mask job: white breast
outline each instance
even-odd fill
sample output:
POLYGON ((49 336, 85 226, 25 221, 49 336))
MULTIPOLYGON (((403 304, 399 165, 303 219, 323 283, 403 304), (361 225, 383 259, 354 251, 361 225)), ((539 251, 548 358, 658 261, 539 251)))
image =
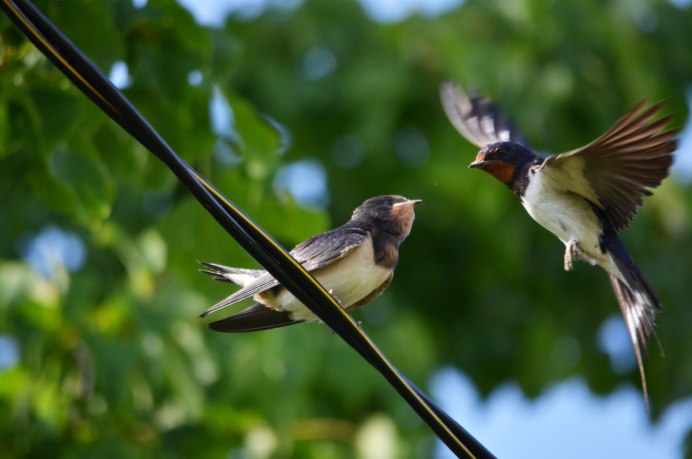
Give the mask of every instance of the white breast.
POLYGON ((565 245, 571 240, 577 241, 584 252, 595 260, 603 257, 600 250, 600 237, 601 231, 598 219, 588 202, 581 196, 566 189, 549 176, 532 168, 528 186, 521 200, 522 204, 533 219, 558 237, 565 245))

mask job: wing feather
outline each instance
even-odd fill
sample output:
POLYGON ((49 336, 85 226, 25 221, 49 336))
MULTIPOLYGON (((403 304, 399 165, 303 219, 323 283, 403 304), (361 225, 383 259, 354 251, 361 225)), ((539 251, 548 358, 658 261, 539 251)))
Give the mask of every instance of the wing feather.
POLYGON ((440 95, 443 108, 448 118, 457 131, 469 141, 480 148, 490 143, 503 142, 514 142, 528 147, 524 138, 518 131, 511 120, 502 114, 497 105, 492 101, 481 96, 475 91, 468 95, 461 86, 453 82, 447 82, 440 85, 440 95))
POLYGON ((644 110, 646 100, 642 100, 638 103, 608 131, 591 143, 573 151, 549 157, 540 168, 542 172, 562 184, 565 188, 582 195, 590 201, 604 210, 614 231, 620 231, 629 225, 643 203, 643 197, 651 194, 651 188, 656 188, 667 175, 673 160, 672 154, 677 146, 676 136, 678 129, 664 130, 672 118, 672 114, 653 120, 663 107, 665 102, 659 102, 644 110))

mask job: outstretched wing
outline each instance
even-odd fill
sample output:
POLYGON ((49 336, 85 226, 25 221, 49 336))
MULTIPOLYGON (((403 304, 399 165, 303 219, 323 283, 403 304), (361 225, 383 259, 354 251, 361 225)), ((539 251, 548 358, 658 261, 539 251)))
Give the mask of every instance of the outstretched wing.
MULTIPOLYGON (((349 223, 330 231, 319 234, 297 245, 290 253, 307 271, 311 272, 327 266, 346 255, 350 251, 364 243, 369 233, 363 228, 349 223)), ((238 291, 203 312, 199 317, 204 317, 211 313, 262 292, 278 286, 279 282, 275 279, 268 272, 264 272, 238 291)), ((226 270, 236 269, 217 265, 226 270)))
POLYGON ((585 197, 594 204, 603 209, 613 229, 619 231, 627 227, 636 215, 643 202, 643 197, 652 194, 650 189, 657 187, 667 175, 673 160, 672 154, 677 147, 677 141, 673 137, 678 133, 678 129, 664 130, 673 114, 653 120, 665 103, 659 102, 644 110, 645 99, 637 104, 609 130, 593 142, 579 149, 547 158, 540 168, 544 174, 548 175, 566 188, 585 197))
POLYGON ((529 147, 524 138, 517 130, 510 119, 504 116, 494 102, 481 96, 474 90, 469 96, 461 86, 454 82, 444 82, 440 88, 440 96, 445 113, 452 124, 467 140, 480 148, 488 144, 500 142, 514 142, 529 147))

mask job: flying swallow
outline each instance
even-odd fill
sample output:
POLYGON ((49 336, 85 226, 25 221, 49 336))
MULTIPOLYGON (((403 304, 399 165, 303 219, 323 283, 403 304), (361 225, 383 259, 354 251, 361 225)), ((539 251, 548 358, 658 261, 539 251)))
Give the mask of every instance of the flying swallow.
POLYGON ((630 335, 640 373, 645 402, 648 406, 647 388, 642 357, 646 352, 648 338, 654 330, 654 318, 662 306, 617 234, 629 225, 643 204, 643 197, 652 194, 650 190, 658 186, 667 175, 673 160, 672 154, 676 148, 677 129, 664 130, 673 115, 655 119, 664 104, 660 102, 646 108, 645 101, 639 102, 604 134, 584 147, 545 158, 534 153, 509 119, 503 116, 493 102, 477 95, 468 96, 459 85, 450 82, 442 85, 440 91, 443 108, 452 124, 468 141, 481 148, 475 160, 468 167, 482 169, 509 187, 533 219, 560 239, 565 244, 564 267, 568 272, 578 260, 601 266, 608 274, 630 335))
MULTIPOLYGON (((317 235, 297 245, 290 253, 309 272, 334 296, 342 307, 349 310, 365 305, 381 294, 391 281, 399 259, 399 247, 409 234, 415 217, 414 207, 421 202, 394 195, 386 195, 371 198, 355 209, 350 220, 340 227, 317 235)), ((208 328, 224 332, 242 332, 264 330, 304 322, 314 321, 319 319, 265 270, 236 268, 212 263, 200 262, 208 269, 200 271, 211 276, 216 280, 237 284, 242 288, 202 313, 202 317, 250 297, 254 295, 255 304, 230 317, 210 323, 208 328)))

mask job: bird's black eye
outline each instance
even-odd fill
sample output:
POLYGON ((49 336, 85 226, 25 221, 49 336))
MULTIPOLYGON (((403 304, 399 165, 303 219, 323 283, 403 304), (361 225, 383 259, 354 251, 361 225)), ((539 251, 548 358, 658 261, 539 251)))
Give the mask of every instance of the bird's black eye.
POLYGON ((489 150, 487 154, 489 158, 496 159, 503 159, 506 155, 506 150, 500 145, 494 145, 489 148, 489 150))

